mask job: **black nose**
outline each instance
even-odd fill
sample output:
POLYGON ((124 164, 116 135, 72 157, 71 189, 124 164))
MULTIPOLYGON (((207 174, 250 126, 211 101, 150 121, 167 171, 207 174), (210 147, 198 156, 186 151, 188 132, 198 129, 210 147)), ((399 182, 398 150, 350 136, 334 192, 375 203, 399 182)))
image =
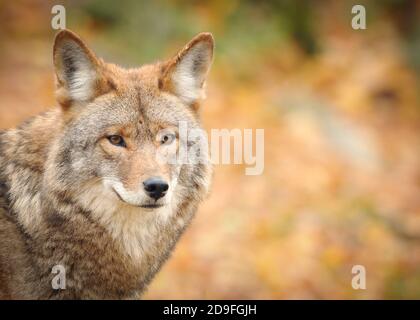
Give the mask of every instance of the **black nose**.
POLYGON ((165 195, 169 187, 167 183, 163 180, 160 178, 152 177, 154 178, 150 178, 143 182, 144 188, 146 192, 150 197, 155 199, 156 200, 157 200, 165 195))

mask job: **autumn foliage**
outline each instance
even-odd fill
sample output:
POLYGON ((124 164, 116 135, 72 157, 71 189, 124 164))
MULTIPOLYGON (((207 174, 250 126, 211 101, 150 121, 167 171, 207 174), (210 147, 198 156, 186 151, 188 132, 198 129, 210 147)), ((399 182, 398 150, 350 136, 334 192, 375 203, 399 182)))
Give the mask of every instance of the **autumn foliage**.
MULTIPOLYGON (((216 39, 215 61, 208 84, 208 97, 201 111, 205 128, 265 128, 265 171, 261 176, 246 176, 243 165, 216 165, 211 196, 203 205, 169 261, 151 285, 145 298, 278 298, 283 299, 306 298, 358 299, 369 298, 420 298, 420 87, 419 83, 420 31, 420 5, 414 1, 365 2, 368 15, 367 30, 352 30, 351 25, 351 2, 279 1, 257 2, 216 0, 207 2, 183 1, 73 1, 66 3, 67 27, 81 34, 100 56, 125 66, 133 66, 170 56, 193 35, 202 31, 211 31, 216 39), (367 290, 354 290, 351 285, 352 265, 364 265, 367 272, 367 290)), ((1 1, 0 9, 0 129, 9 128, 55 104, 51 49, 55 32, 50 26, 52 2, 44 1, 1 1)))

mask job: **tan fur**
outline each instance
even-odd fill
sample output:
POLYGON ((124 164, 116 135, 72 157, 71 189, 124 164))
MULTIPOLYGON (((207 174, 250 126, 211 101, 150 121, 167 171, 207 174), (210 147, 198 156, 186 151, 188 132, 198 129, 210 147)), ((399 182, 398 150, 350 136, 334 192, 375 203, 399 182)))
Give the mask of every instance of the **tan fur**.
MULTIPOLYGON (((19 127, 0 133, 0 298, 15 299, 111 299, 138 298, 169 255, 209 188, 212 169, 208 163, 188 164, 167 164, 156 161, 156 150, 163 147, 159 136, 162 130, 175 130, 178 121, 186 121, 191 128, 200 128, 197 110, 199 99, 194 94, 202 90, 213 54, 213 39, 210 34, 200 34, 173 58, 167 61, 128 70, 103 62, 73 33, 66 30, 57 34, 53 52, 57 83, 57 100, 60 107, 26 121, 19 127), (143 191, 143 181, 156 175, 169 182, 169 189, 164 197, 157 200, 151 198, 143 191), (51 271, 56 264, 66 267, 66 290, 53 289, 51 283, 54 276, 51 271), (108 138, 112 135, 121 136, 126 144, 122 147, 112 144, 108 138), (182 75, 188 81, 172 76, 180 64, 182 75), (183 62, 184 55, 190 60, 183 62)), ((176 140, 174 147, 178 149, 180 141, 176 140)))

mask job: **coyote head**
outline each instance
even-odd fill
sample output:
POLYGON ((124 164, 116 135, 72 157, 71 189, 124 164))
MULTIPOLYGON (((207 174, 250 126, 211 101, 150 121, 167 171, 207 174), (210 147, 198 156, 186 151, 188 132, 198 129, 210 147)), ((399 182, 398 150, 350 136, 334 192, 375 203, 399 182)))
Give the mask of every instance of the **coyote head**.
POLYGON ((48 184, 68 195, 77 194, 91 205, 95 202, 117 203, 151 210, 181 202, 187 198, 199 198, 208 185, 209 167, 206 163, 186 164, 158 160, 157 154, 164 155, 176 153, 183 143, 189 144, 179 138, 178 125, 181 121, 187 124, 189 129, 199 128, 198 111, 199 100, 203 97, 204 83, 212 61, 214 41, 210 33, 201 33, 191 40, 177 55, 166 61, 131 69, 125 69, 97 58, 78 36, 64 29, 56 37, 54 47, 54 60, 57 88, 57 100, 61 106, 62 130, 53 145, 48 159, 47 174, 48 184))

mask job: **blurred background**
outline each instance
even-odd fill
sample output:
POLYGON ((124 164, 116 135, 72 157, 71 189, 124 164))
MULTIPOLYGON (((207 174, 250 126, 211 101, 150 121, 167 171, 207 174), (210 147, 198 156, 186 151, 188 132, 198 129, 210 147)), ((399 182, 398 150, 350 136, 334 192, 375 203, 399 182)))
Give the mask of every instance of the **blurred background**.
POLYGON ((65 5, 68 28, 80 34, 99 56, 128 67, 170 57, 198 32, 211 31, 216 39, 215 60, 208 84, 208 97, 201 110, 205 128, 265 128, 265 171, 261 176, 246 176, 243 165, 216 165, 212 193, 179 243, 171 258, 152 283, 144 298, 286 299, 305 298, 357 299, 374 298, 420 298, 420 3, 416 1, 393 0, 379 1, 189 1, 185 0, 159 1, 8 1, 0 0, 0 129, 11 128, 30 116, 54 106, 54 87, 51 51, 55 32, 51 27, 51 9, 54 4, 65 5), (356 4, 364 4, 367 14, 367 30, 353 30, 351 7, 356 4), (366 290, 354 290, 351 285, 353 265, 363 265, 366 269, 366 290))

